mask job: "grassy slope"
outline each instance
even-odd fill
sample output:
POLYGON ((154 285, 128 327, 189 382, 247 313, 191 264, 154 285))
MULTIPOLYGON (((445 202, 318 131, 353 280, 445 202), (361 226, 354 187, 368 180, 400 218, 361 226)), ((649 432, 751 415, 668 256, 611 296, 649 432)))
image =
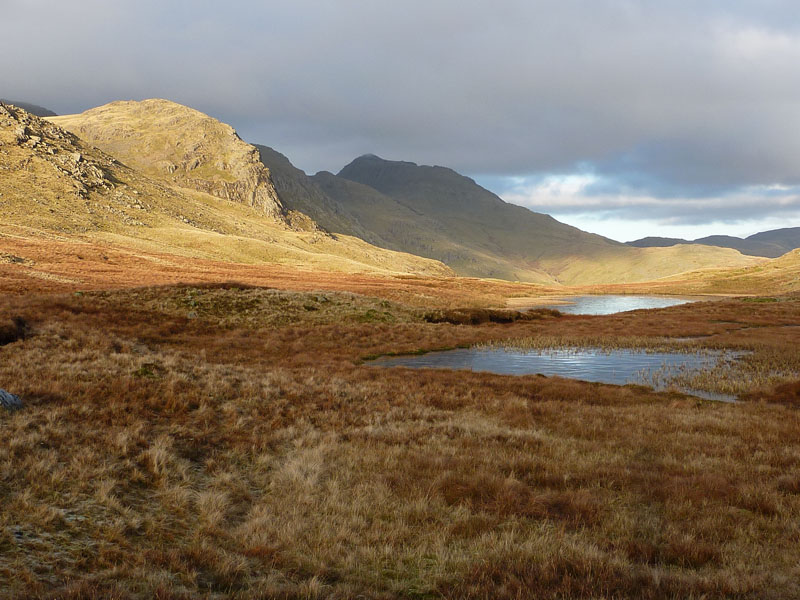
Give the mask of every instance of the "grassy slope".
POLYGON ((412 272, 440 275, 451 272, 443 265, 407 254, 395 253, 371 246, 358 239, 342 236, 336 239, 317 231, 297 231, 259 206, 252 206, 193 189, 177 187, 172 182, 155 180, 127 166, 47 121, 20 113, 5 112, 0 119, 0 150, 3 160, 0 169, 0 200, 3 208, 0 219, 3 231, 43 236, 55 235, 71 239, 103 240, 155 252, 171 252, 186 256, 227 260, 245 263, 273 262, 337 271, 412 272), (18 127, 27 127, 28 135, 20 142, 16 134, 18 127))
POLYGON ((748 294, 776 294, 800 291, 800 250, 793 250, 783 256, 761 264, 739 269, 708 271, 687 274, 664 281, 661 285, 666 288, 693 290, 705 293, 748 294))
POLYGON ((436 257, 462 275, 487 277, 542 283, 555 283, 554 277, 529 265, 531 261, 523 260, 515 263, 500 255, 495 249, 481 247, 480 240, 473 237, 462 227, 457 233, 455 220, 448 220, 446 226, 437 218, 408 207, 368 186, 326 173, 319 173, 312 178, 326 194, 342 204, 349 213, 353 214, 360 226, 378 236, 380 245, 397 250, 403 250, 427 257, 436 257))
POLYGON ((49 119, 150 177, 162 180, 181 187, 194 189, 254 206, 273 216, 280 215, 281 207, 271 183, 268 171, 258 159, 258 150, 240 139, 232 127, 191 108, 162 99, 151 99, 142 101, 119 101, 92 109, 80 114, 61 116, 49 119))
POLYGON ((362 226, 353 214, 323 190, 318 181, 306 175, 302 170, 298 169, 283 155, 269 147, 256 145, 262 162, 269 168, 276 191, 283 205, 288 209, 295 210, 310 216, 318 225, 329 231, 358 237, 370 243, 379 245, 382 240, 368 229, 362 226))

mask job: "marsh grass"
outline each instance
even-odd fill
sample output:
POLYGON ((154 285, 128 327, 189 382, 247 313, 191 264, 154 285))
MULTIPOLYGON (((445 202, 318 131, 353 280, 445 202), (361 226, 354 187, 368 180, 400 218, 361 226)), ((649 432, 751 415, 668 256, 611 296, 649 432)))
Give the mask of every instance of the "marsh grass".
POLYGON ((323 303, 316 292, 285 294, 242 286, 178 287, 0 299, 0 322, 18 317, 28 325, 27 335, 0 347, 0 387, 24 397, 25 409, 0 415, 0 597, 15 598, 410 598, 783 598, 800 596, 797 524, 800 517, 800 445, 795 383, 766 387, 736 406, 698 401, 681 394, 533 376, 511 377, 479 373, 369 369, 357 363, 363 355, 541 337, 576 342, 603 337, 679 338, 702 335, 707 348, 763 345, 764 364, 795 364, 797 301, 748 304, 739 302, 609 317, 567 317, 474 325, 425 322, 420 310, 366 296, 335 294, 323 303), (362 321, 367 310, 388 312, 393 320, 362 321))

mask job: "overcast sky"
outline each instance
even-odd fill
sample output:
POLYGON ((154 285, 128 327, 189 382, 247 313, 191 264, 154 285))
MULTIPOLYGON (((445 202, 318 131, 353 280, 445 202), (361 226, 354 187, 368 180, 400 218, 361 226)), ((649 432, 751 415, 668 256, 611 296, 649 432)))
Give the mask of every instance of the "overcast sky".
POLYGON ((678 0, 425 0, 293 0, 273 1, 135 0, 0 0, 0 96, 44 105, 61 114, 77 112, 114 100, 162 97, 187 104, 233 125, 246 141, 274 146, 305 171, 338 170, 354 157, 369 152, 386 158, 449 166, 472 177, 505 199, 623 241, 649 235, 692 237, 714 233, 744 235, 776 227, 800 226, 800 9, 796 1, 678 0))

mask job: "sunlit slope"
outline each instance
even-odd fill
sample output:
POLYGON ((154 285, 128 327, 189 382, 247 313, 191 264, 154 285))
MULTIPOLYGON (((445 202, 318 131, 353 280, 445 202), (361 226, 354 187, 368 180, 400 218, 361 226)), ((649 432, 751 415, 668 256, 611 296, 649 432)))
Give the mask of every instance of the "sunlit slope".
POLYGON ((780 257, 743 268, 720 270, 710 270, 688 273, 681 276, 675 276, 658 284, 665 289, 679 289, 704 293, 739 294, 763 295, 768 294, 780 294, 800 291, 800 250, 793 250, 780 257))
POLYGON ((358 239, 342 236, 336 238, 316 230, 309 220, 305 218, 306 230, 297 230, 286 223, 281 215, 275 216, 259 205, 226 199, 193 189, 179 187, 149 177, 58 126, 13 107, 0 106, 0 233, 4 230, 15 234, 57 236, 62 239, 104 240, 131 247, 190 256, 248 263, 272 262, 341 271, 409 272, 435 275, 451 273, 444 265, 407 254, 401 254, 374 247, 358 239))
POLYGON ((542 259, 540 263, 546 270, 557 273, 560 281, 570 285, 588 285, 608 283, 633 283, 650 281, 687 272, 739 268, 743 265, 758 265, 766 259, 744 256, 735 250, 697 245, 678 245, 666 248, 631 248, 635 252, 620 252, 616 250, 602 250, 591 256, 569 256, 542 259))
POLYGON ((175 185, 205 192, 221 198, 237 201, 253 206, 272 216, 280 215, 281 207, 269 176, 269 170, 259 161, 258 152, 253 146, 242 141, 232 127, 191 108, 167 100, 149 99, 142 101, 119 101, 95 108, 80 114, 53 117, 49 120, 69 130, 91 144, 120 159, 127 165, 151 177, 165 180, 175 185))

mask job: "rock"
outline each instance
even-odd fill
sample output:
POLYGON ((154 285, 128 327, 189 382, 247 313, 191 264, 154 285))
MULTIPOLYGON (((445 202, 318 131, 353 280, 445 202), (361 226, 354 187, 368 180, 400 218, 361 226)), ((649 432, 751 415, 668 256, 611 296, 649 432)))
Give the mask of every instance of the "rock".
POLYGON ((19 125, 15 130, 16 138, 18 143, 22 143, 28 140, 27 131, 27 127, 24 125, 19 125))
POLYGON ((4 390, 0 389, 0 407, 10 411, 21 409, 23 405, 21 398, 4 390))

